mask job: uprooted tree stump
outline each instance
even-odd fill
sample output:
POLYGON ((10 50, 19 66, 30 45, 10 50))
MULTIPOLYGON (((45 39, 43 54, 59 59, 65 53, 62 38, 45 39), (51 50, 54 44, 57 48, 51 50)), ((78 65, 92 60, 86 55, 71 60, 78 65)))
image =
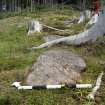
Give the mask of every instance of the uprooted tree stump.
POLYGON ((59 38, 60 39, 55 39, 55 40, 44 43, 37 47, 36 46, 31 48, 30 49, 30 50, 37 49, 45 48, 53 46, 53 45, 61 43, 69 45, 79 45, 89 42, 95 42, 97 38, 104 35, 105 33, 105 21, 104 23, 105 19, 105 8, 104 6, 103 13, 102 12, 99 14, 98 21, 89 29, 79 34, 67 37, 59 38))
POLYGON ((77 55, 76 55, 71 52, 63 50, 51 50, 46 52, 37 59, 37 63, 36 61, 32 66, 30 70, 30 72, 27 77, 26 81, 28 85, 38 85, 53 84, 70 83, 75 83, 81 79, 81 72, 83 72, 86 67, 86 65, 83 59, 77 55))

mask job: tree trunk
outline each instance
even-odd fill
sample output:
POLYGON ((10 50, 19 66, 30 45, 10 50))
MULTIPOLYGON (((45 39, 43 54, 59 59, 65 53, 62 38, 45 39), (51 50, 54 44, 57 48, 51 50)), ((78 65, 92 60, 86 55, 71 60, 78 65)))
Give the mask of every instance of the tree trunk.
POLYGON ((87 42, 92 41, 93 42, 99 37, 104 35, 105 34, 105 6, 104 8, 104 13, 100 13, 98 20, 92 27, 84 32, 81 33, 76 35, 71 36, 58 39, 48 42, 45 43, 37 47, 33 47, 30 49, 39 49, 49 47, 56 44, 63 43, 70 45, 80 45, 87 42))

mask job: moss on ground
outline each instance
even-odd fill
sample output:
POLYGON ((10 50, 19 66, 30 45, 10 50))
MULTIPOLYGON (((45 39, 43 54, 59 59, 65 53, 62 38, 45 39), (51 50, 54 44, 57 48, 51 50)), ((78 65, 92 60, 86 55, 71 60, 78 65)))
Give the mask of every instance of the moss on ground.
MULTIPOLYGON (((56 11, 45 9, 42 10, 37 13, 36 12, 32 13, 26 13, 24 12, 20 15, 3 19, 0 20, 0 105, 78 105, 105 105, 105 89, 104 85, 105 79, 105 75, 103 78, 103 84, 97 96, 95 101, 90 101, 86 99, 87 94, 92 90, 90 89, 82 89, 84 90, 76 89, 71 89, 51 90, 41 90, 23 91, 19 91, 11 87, 11 83, 15 81, 22 81, 24 85, 25 76, 27 75, 28 69, 41 53, 49 49, 44 49, 32 51, 28 51, 27 48, 34 46, 36 46, 42 43, 43 43, 42 37, 46 35, 60 35, 67 36, 73 34, 79 33, 83 31, 85 26, 85 23, 79 25, 75 24, 71 26, 68 26, 64 25, 64 21, 72 19, 74 17, 78 17, 78 11, 75 10, 70 7, 67 7, 63 9, 65 10, 56 10, 56 11), (29 37, 27 35, 26 27, 26 23, 32 19, 36 19, 47 25, 55 27, 60 29, 69 30, 69 32, 63 32, 65 33, 58 32, 51 30, 45 28, 44 30, 45 31, 40 34, 36 33, 29 37)), ((83 76, 81 83, 94 83, 97 77, 102 70, 104 70, 105 58, 105 37, 98 39, 97 43, 93 44, 88 44, 80 46, 70 46, 58 45, 50 48, 50 49, 55 48, 59 48, 68 49, 73 52, 78 54, 84 58, 86 62, 87 66, 87 67, 86 71, 82 74, 83 76)))

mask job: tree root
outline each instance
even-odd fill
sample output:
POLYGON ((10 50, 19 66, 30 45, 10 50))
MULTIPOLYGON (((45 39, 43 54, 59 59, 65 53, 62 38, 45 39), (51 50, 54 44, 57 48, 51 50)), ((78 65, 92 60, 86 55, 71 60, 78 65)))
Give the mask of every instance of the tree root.
MULTIPOLYGON (((91 28, 79 34, 67 37, 65 37, 58 39, 48 42, 45 43, 40 45, 41 46, 35 47, 30 48, 30 50, 36 49, 47 48, 57 44, 62 43, 69 45, 79 45, 83 44, 87 42, 95 42, 97 38, 104 35, 105 33, 105 13, 100 13, 98 20, 91 28)), ((104 7, 104 12, 105 12, 105 8, 104 7)))

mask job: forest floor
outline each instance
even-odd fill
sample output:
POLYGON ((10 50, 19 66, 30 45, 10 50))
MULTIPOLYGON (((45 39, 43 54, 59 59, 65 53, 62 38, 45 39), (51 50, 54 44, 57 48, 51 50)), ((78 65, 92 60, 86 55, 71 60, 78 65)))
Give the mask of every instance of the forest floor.
POLYGON ((69 25, 65 25, 64 22, 65 20, 69 20, 76 17, 79 17, 79 12, 70 7, 65 7, 63 10, 59 9, 55 10, 45 9, 41 10, 38 12, 29 13, 27 12, 23 12, 22 14, 15 16, 7 17, 9 18, 0 19, 0 105, 78 105, 105 105, 105 83, 104 85, 105 79, 105 74, 103 77, 103 82, 101 88, 97 94, 96 99, 95 101, 87 100, 86 97, 91 90, 92 89, 70 89, 50 90, 41 90, 19 91, 12 87, 11 86, 12 82, 17 81, 22 81, 25 85, 25 78, 33 62, 35 62, 40 54, 47 50, 57 48, 67 49, 81 56, 85 61, 87 65, 87 67, 86 71, 82 74, 82 78, 81 83, 95 83, 96 79, 100 72, 104 70, 105 69, 104 64, 105 66, 105 37, 100 38, 93 44, 88 43, 81 46, 72 46, 60 45, 54 46, 48 49, 44 49, 32 51, 28 51, 27 48, 31 48, 30 47, 39 45, 44 42, 42 37, 48 35, 56 35, 67 36, 79 33, 85 30, 86 23, 69 25), (26 26, 27 22, 32 19, 35 19, 40 21, 44 24, 61 29, 68 31, 63 33, 44 28, 44 31, 41 33, 36 33, 31 36, 27 36, 27 30, 26 26))

